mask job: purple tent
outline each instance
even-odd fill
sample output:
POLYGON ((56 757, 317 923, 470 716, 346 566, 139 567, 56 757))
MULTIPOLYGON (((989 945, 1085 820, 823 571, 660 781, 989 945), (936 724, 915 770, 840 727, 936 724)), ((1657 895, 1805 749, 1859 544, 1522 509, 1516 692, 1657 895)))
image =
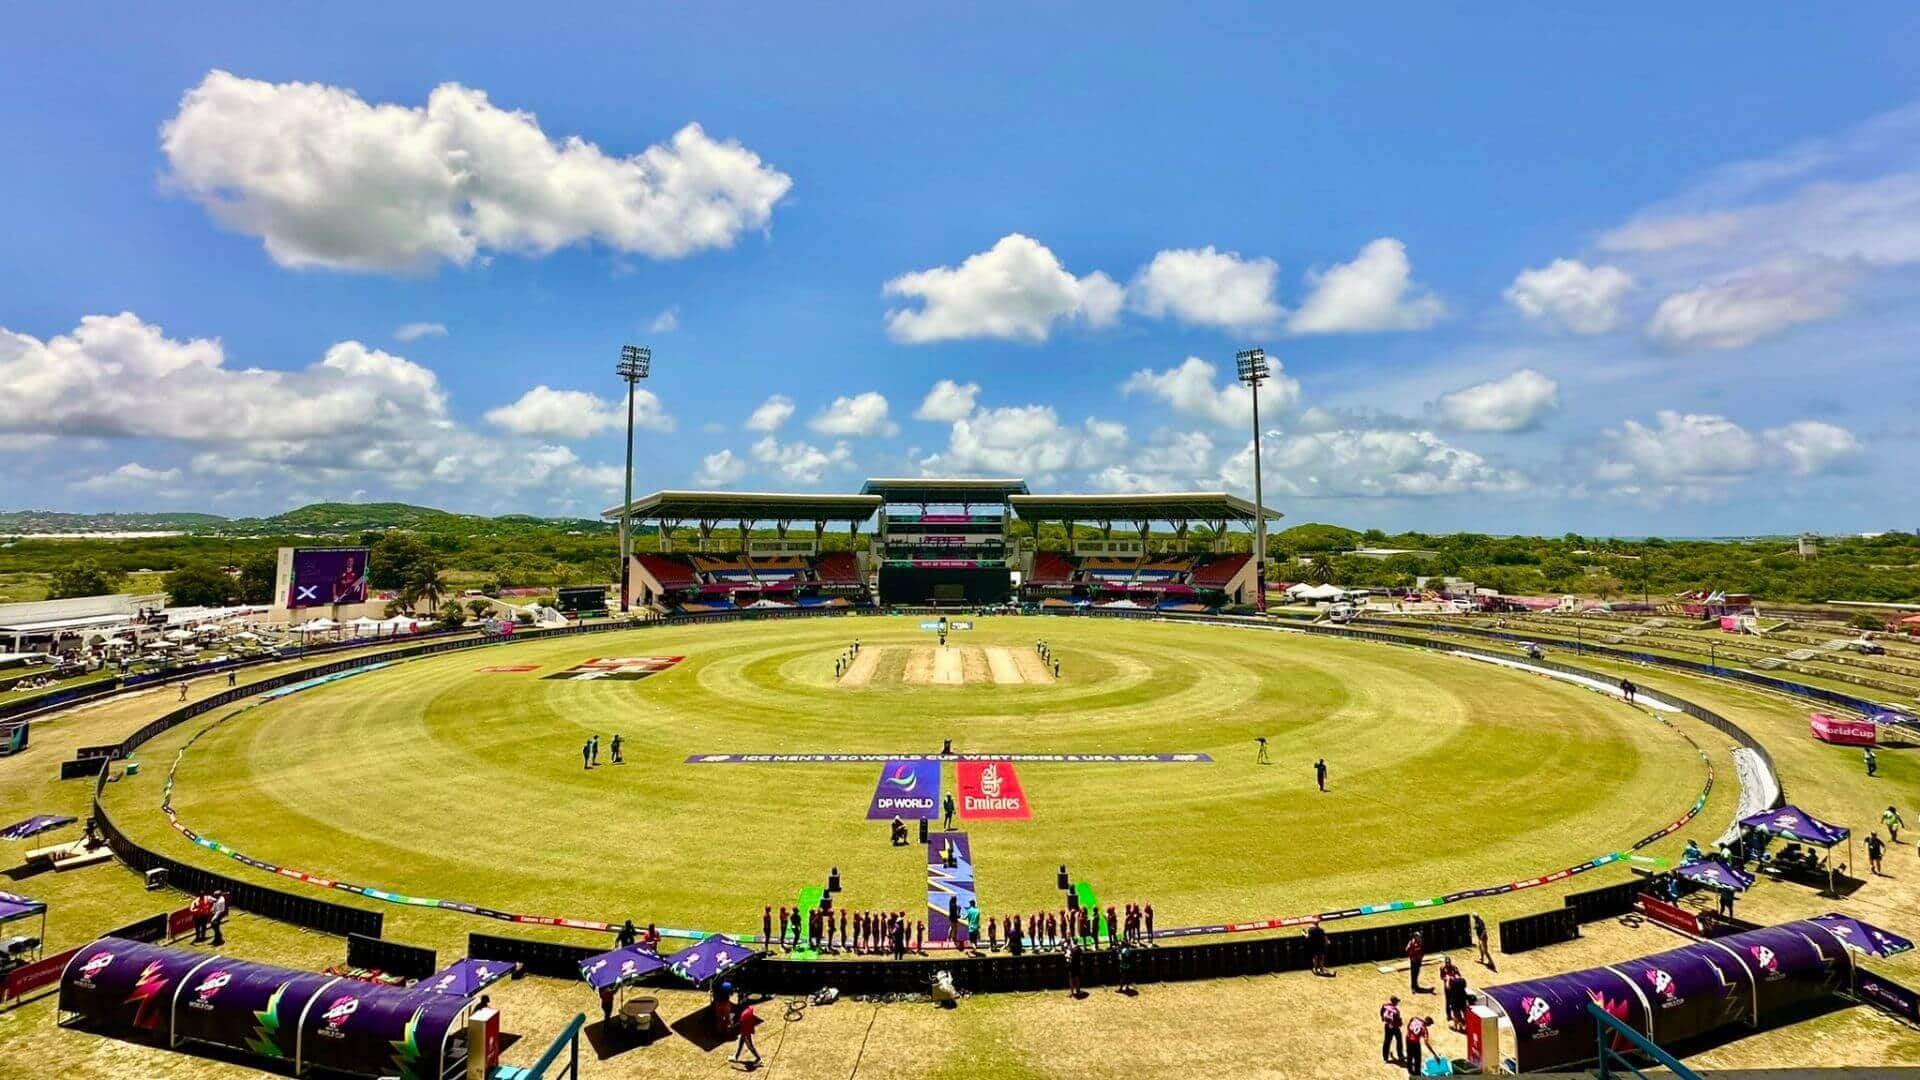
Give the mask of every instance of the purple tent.
POLYGON ((637 945, 623 947, 590 957, 581 963, 581 976, 593 990, 598 991, 636 981, 667 966, 666 962, 649 949, 637 945))
POLYGON ((19 840, 31 837, 43 832, 69 824, 77 820, 74 816, 67 816, 42 814, 34 816, 0 830, 0 839, 11 840, 19 840))
POLYGON ((1908 939, 1852 917, 1836 913, 1830 913, 1807 920, 1825 928, 1841 940, 1848 948, 1874 957, 1886 957, 1912 950, 1915 944, 1908 939))
POLYGON ((47 907, 45 903, 7 892, 0 892, 0 924, 36 915, 44 916, 47 907))
POLYGON ((707 937, 690 947, 672 955, 669 962, 673 974, 695 985, 701 985, 757 957, 760 953, 722 934, 715 934, 707 937))
POLYGON ((1792 1014, 1795 1006, 1835 994, 1848 986, 1853 964, 1840 935, 1814 921, 1800 921, 1699 942, 1652 956, 1598 968, 1487 988, 1483 996, 1505 1013, 1515 1032, 1514 1058, 1520 1072, 1566 1067, 1594 1058, 1598 1032, 1585 1004, 1594 1001, 1636 1032, 1662 1042, 1682 1041, 1739 1023, 1756 1027, 1774 1018, 1792 1014))
POLYGON ((1772 835, 1820 847, 1828 848, 1850 838, 1850 830, 1818 819, 1791 804, 1772 810, 1765 811, 1740 819, 1739 824, 1749 829, 1764 828, 1772 835))
POLYGON ((299 1065, 369 1076, 399 1077, 403 1080, 439 1080, 452 1067, 463 1065, 466 1046, 460 1039, 472 1004, 465 997, 384 986, 342 979, 313 996, 298 1025, 299 1065))
POLYGON ((1736 892, 1742 892, 1751 887, 1756 880, 1754 876, 1714 860, 1703 859, 1682 864, 1675 872, 1679 877, 1716 889, 1729 888, 1736 892))
POLYGON ((171 1030, 174 1041, 192 1040, 288 1061, 295 1060, 301 1050, 297 1037, 300 1018, 314 997, 342 980, 332 976, 296 971, 254 962, 217 958, 193 971, 168 998, 171 1003, 171 1030))
POLYGON ((470 998, 478 994, 493 983, 515 972, 521 966, 515 963, 465 958, 420 982, 415 988, 438 993, 460 995, 470 998))

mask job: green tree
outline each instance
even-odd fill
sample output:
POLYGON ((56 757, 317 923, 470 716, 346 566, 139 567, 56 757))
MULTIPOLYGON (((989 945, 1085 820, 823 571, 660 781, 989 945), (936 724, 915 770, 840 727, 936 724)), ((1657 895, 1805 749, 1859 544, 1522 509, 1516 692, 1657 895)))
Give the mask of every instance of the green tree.
POLYGON ((492 605, 488 600, 481 598, 473 598, 467 602, 466 608, 474 618, 486 618, 490 612, 492 605))
POLYGON ((1336 575, 1331 559, 1323 553, 1314 555, 1306 568, 1306 577, 1308 581, 1317 584, 1326 584, 1331 583, 1336 575))
POLYGON ((277 556, 271 552, 263 552, 248 557, 241 565, 237 581, 239 602, 249 604, 262 604, 271 603, 277 576, 277 556))
POLYGON ((370 586, 379 589, 404 590, 430 574, 436 576, 446 566, 442 555, 421 538, 411 533, 390 532, 383 535, 370 547, 368 573, 370 586))
POLYGON ((457 629, 463 626, 466 620, 466 614, 458 604, 451 603, 439 609, 436 618, 436 626, 441 629, 457 629))
POLYGON ((210 562, 197 562, 184 565, 166 574, 163 580, 163 588, 173 606, 194 606, 221 607, 233 602, 239 596, 239 583, 222 569, 210 562))
POLYGON ((49 599, 58 599, 105 595, 115 592, 125 580, 125 575, 116 570, 104 567, 94 559, 80 559, 54 570, 49 577, 49 599))

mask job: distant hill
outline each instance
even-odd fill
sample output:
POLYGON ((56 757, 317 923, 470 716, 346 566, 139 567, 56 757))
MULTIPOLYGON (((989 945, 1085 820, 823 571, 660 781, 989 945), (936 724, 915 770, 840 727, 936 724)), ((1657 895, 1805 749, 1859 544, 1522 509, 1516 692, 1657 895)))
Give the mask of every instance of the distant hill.
POLYGON ((595 519, 541 518, 518 513, 499 517, 459 514, 429 507, 393 502, 375 503, 314 503, 268 517, 232 519, 200 513, 118 513, 84 514, 37 511, 0 512, 0 535, 25 535, 55 533, 112 533, 174 531, 200 535, 257 536, 349 534, 394 529, 462 535, 549 531, 600 532, 612 527, 595 519))
POLYGON ((148 532, 165 531, 198 532, 216 529, 228 520, 216 515, 193 513, 112 513, 90 514, 27 510, 0 513, 0 535, 96 532, 148 532))

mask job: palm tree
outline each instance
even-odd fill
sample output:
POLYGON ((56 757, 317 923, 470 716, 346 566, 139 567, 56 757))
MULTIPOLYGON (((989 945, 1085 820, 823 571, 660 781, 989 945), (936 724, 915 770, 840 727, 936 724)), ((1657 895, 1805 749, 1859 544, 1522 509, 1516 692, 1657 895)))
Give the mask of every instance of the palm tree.
POLYGON ((1335 576, 1334 567, 1329 557, 1324 554, 1315 554, 1311 559, 1306 571, 1306 577, 1315 584, 1330 584, 1335 576))
POLYGON ((439 567, 423 562, 413 568, 401 591, 401 597, 410 609, 416 609, 423 601, 428 611, 438 611, 441 601, 446 595, 447 587, 439 567))

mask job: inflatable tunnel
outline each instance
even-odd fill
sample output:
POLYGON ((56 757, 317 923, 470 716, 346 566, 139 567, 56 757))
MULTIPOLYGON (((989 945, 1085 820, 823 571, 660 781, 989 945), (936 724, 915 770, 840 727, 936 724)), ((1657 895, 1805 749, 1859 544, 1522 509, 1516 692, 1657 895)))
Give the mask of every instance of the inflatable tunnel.
POLYGON ((353 1074, 420 1080, 438 1080, 464 1071, 466 1024, 473 1000, 465 995, 399 988, 232 959, 208 953, 106 937, 79 949, 63 971, 58 1002, 60 1021, 108 1034, 139 1034, 172 1047, 190 1040, 290 1064, 296 1073, 315 1067, 353 1074))
POLYGON ((1808 919, 1704 941, 1637 960, 1484 989, 1482 999, 1503 1013, 1511 1028, 1512 1058, 1520 1072, 1558 1069, 1596 1058, 1598 1027, 1585 1005, 1592 1000, 1629 1027, 1657 1043, 1670 1045, 1730 1027, 1761 1028, 1795 1007, 1843 991, 1852 984, 1854 956, 1841 939, 1821 924, 1808 919))

